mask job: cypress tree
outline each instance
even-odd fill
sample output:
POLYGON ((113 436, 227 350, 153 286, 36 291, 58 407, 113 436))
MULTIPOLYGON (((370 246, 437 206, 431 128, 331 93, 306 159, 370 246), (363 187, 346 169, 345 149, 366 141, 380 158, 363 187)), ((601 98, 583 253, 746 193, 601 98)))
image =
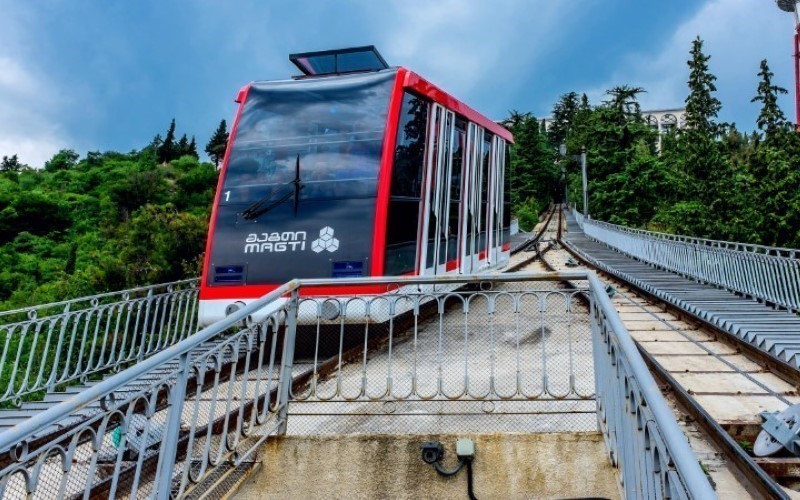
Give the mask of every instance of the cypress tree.
POLYGON ((762 102, 762 107, 757 122, 758 128, 765 133, 765 139, 769 142, 775 139, 778 133, 786 129, 786 118, 783 112, 778 105, 778 96, 781 94, 787 94, 787 90, 772 83, 772 77, 775 75, 770 71, 766 58, 760 62, 760 71, 757 75, 761 77, 757 90, 757 95, 752 98, 751 102, 762 102))
POLYGON ((578 110, 579 105, 578 96, 574 91, 561 96, 555 105, 552 114, 552 121, 548 133, 551 145, 557 147, 566 141, 567 134, 574 122, 574 118, 578 110))
POLYGON ((708 62, 710 58, 702 52, 703 42, 699 37, 692 42, 691 57, 687 63, 690 69, 688 84, 689 94, 686 100, 686 128, 682 131, 680 141, 683 164, 697 180, 694 184, 697 194, 702 198, 710 194, 709 187, 701 184, 724 169, 724 160, 721 156, 715 140, 721 129, 715 120, 721 108, 721 102, 712 94, 717 91, 714 82, 716 78, 709 70, 708 62))
POLYGON ((189 143, 187 135, 184 133, 181 137, 177 144, 175 157, 178 158, 189 154, 189 143))
POLYGON ((590 111, 591 107, 586 93, 583 93, 581 97, 581 102, 579 107, 579 111, 586 112, 590 111))
POLYGON ((160 146, 158 152, 158 156, 159 162, 164 163, 171 161, 174 158, 176 150, 175 139, 175 127, 176 129, 175 119, 173 118, 163 142, 160 146))
POLYGON ((192 136, 188 148, 187 153, 195 158, 199 158, 198 151, 197 153, 196 141, 194 136, 192 136))
POLYGON ((691 58, 687 63, 690 69, 690 74, 688 82, 689 94, 686 100, 686 124, 687 128, 698 132, 704 136, 712 137, 718 133, 718 126, 714 120, 718 115, 721 108, 721 103, 713 94, 717 90, 715 85, 716 77, 710 73, 708 63, 710 56, 706 56, 702 51, 703 42, 699 37, 692 42, 691 58))
POLYGON ((226 121, 223 119, 211 137, 205 148, 205 151, 218 168, 220 160, 224 157, 227 145, 229 134, 228 136, 226 121))

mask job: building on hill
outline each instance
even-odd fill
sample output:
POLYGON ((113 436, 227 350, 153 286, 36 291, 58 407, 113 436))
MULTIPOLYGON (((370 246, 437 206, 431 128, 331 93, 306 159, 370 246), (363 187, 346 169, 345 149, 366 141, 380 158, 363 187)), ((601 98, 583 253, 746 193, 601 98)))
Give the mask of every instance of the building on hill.
MULTIPOLYGON (((661 137, 667 134, 677 128, 681 128, 685 127, 686 119, 686 108, 669 108, 667 109, 645 110, 641 113, 643 118, 646 123, 659 132, 658 150, 661 150, 661 137)), ((541 121, 545 123, 545 128, 549 130, 552 120, 549 116, 541 121)))

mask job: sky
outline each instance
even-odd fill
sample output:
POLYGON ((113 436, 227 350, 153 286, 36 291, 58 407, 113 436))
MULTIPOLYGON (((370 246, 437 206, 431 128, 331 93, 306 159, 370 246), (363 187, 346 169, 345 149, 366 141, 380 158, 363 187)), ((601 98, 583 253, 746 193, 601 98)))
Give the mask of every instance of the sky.
MULTIPOLYGON (((409 67, 492 119, 503 119, 511 109, 547 116, 560 95, 572 91, 587 94, 594 105, 602 101, 606 90, 622 83, 647 89, 640 99, 643 109, 682 107, 686 96, 687 61, 692 39, 702 37, 723 106, 720 121, 735 122, 741 130, 754 130, 759 107, 750 101, 757 86, 760 60, 768 59, 777 84, 793 90, 792 16, 779 10, 772 0, 273 0, 69 0, 0 0, 0 156, 18 154, 21 161, 37 168, 60 149, 69 148, 78 152, 141 149, 159 132, 163 136, 172 118, 176 118, 178 134, 195 135, 201 150, 222 118, 233 121, 236 91, 252 80, 284 79, 299 72, 288 62, 288 53, 375 44, 389 64, 409 67)), ((792 92, 779 101, 788 118, 794 119, 792 92)))

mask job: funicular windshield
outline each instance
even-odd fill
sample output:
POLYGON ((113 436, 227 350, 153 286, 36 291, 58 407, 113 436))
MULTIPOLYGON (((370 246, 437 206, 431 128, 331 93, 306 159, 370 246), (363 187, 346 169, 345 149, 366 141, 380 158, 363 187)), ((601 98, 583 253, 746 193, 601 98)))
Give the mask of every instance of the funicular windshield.
POLYGON ((278 200, 286 198, 295 190, 295 179, 299 176, 299 201, 375 197, 377 192, 377 180, 390 94, 395 72, 386 72, 279 82, 255 83, 251 88, 241 115, 225 175, 223 204, 250 203, 259 200, 278 200))

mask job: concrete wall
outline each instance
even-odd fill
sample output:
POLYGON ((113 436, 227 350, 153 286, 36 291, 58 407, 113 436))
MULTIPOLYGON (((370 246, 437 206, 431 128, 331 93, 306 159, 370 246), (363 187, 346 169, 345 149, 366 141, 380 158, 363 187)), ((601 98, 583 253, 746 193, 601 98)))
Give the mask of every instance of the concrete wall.
POLYGON ((334 499, 409 498, 467 499, 467 480, 466 467, 456 476, 447 478, 439 476, 434 469, 421 460, 420 442, 439 439, 445 446, 444 465, 450 468, 456 464, 455 443, 457 437, 470 437, 476 441, 476 457, 473 463, 475 496, 479 499, 619 497, 615 474, 609 463, 601 435, 597 433, 573 433, 569 434, 503 434, 426 436, 422 435, 356 435, 305 437, 291 436, 268 441, 260 451, 261 465, 234 495, 235 499, 289 498, 294 499, 317 498, 334 499))

